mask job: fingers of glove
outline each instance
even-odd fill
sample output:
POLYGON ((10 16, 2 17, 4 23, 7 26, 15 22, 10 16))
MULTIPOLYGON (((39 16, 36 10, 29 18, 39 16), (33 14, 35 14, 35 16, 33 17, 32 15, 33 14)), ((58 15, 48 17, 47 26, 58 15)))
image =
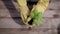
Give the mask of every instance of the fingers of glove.
POLYGON ((21 6, 26 6, 27 2, 26 4, 26 0, 17 0, 18 4, 21 6))

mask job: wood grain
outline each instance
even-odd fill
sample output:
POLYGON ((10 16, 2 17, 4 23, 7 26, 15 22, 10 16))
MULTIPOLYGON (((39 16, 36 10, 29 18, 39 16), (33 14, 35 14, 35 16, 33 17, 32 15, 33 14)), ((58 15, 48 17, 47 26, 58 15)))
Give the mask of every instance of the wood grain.
POLYGON ((20 17, 20 13, 18 7, 17 2, 13 0, 0 0, 0 34, 57 34, 57 32, 60 32, 60 0, 51 0, 51 1, 45 12, 43 16, 46 20, 46 22, 41 24, 39 27, 33 27, 32 30, 28 30, 26 26, 23 22, 20 17), (53 18, 56 17, 58 18, 53 18), (58 31, 57 29, 58 27, 58 31))

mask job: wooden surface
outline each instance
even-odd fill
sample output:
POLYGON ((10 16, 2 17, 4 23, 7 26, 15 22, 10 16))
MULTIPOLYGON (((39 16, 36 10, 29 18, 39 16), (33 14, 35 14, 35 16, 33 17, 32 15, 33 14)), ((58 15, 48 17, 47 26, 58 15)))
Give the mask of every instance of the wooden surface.
MULTIPOLYGON (((0 17, 20 17, 20 16, 17 3, 12 0, 13 1, 5 1, 7 0, 3 1, 0 0, 0 17)), ((48 8, 47 9, 44 14, 44 17, 55 17, 52 15, 56 14, 59 14, 60 12, 59 13, 60 5, 57 4, 60 4, 60 2, 58 1, 54 1, 56 2, 52 2, 50 3, 48 8)))
MULTIPOLYGON (((23 23, 20 17, 20 14, 18 8, 17 2, 16 2, 13 0, 8 0, 10 1, 6 0, 2 0, 4 1, 0 0, 0 34, 57 34, 58 31, 57 28, 60 29, 57 27, 60 27, 59 23, 60 25, 60 0, 51 0, 51 1, 45 12, 43 16, 46 20, 46 22, 41 24, 39 27, 33 27, 32 30, 28 30, 27 28, 23 23)), ((60 31, 60 30, 59 29, 59 31, 60 31)))

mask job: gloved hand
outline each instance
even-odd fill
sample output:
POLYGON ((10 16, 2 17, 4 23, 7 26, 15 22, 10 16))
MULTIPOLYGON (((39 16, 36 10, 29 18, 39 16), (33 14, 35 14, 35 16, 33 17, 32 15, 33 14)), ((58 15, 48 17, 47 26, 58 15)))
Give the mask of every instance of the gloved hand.
POLYGON ((38 0, 38 1, 37 5, 34 5, 32 10, 31 11, 30 13, 29 10, 27 6, 27 2, 26 1, 28 0, 17 0, 19 6, 20 14, 21 12, 21 17, 22 19, 25 24, 31 26, 27 23, 32 19, 33 19, 33 22, 32 23, 37 26, 39 26, 40 23, 38 23, 39 20, 43 22, 45 21, 42 16, 47 7, 49 3, 49 0, 38 0), (28 16, 29 14, 29 18, 28 16))

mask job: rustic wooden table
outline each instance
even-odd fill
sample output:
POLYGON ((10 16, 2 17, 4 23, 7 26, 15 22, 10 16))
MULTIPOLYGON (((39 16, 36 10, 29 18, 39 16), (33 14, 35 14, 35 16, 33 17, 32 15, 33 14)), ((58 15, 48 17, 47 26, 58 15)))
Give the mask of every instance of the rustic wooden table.
POLYGON ((59 23, 60 25, 60 0, 51 0, 51 1, 45 12, 43 16, 46 20, 46 22, 42 24, 38 27, 35 27, 31 29, 33 30, 28 30, 24 24, 23 23, 20 17, 20 14, 18 8, 17 2, 16 2, 13 0, 0 0, 0 34, 57 34, 58 31, 57 28, 60 29, 57 27, 60 27, 59 23))

